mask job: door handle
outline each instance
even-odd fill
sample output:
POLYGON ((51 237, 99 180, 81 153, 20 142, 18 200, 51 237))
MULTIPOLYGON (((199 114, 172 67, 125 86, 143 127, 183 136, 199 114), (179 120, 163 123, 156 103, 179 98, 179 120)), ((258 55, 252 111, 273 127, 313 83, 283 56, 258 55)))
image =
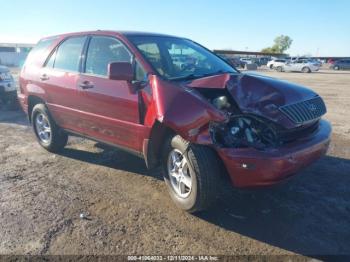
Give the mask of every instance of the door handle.
POLYGON ((47 74, 43 74, 40 76, 40 80, 42 81, 46 81, 50 79, 49 78, 47 74))
POLYGON ((88 81, 85 81, 79 84, 79 86, 83 89, 85 90, 86 89, 94 88, 94 84, 92 82, 88 81))

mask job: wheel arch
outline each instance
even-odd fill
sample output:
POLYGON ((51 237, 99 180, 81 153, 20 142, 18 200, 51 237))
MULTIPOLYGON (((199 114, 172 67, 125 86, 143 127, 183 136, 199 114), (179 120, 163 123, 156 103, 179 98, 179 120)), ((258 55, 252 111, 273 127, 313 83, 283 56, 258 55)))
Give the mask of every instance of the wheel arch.
POLYGON ((152 127, 148 141, 147 147, 144 147, 144 156, 146 164, 149 169, 156 167, 160 162, 160 158, 163 146, 164 141, 170 136, 172 136, 176 134, 176 132, 167 126, 156 120, 152 127))
POLYGON ((306 71, 303 69, 307 69, 307 73, 311 73, 312 71, 310 67, 306 65, 307 66, 303 66, 301 71, 304 72, 306 71))
MULTIPOLYGON (((150 169, 157 167, 161 162, 162 154, 164 143, 169 137, 173 136, 178 135, 177 132, 157 120, 156 120, 151 130, 149 140, 148 138, 148 143, 146 147, 144 145, 144 157, 146 164, 147 168, 150 169)), ((207 145, 203 144, 198 144, 194 143, 194 145, 203 146, 207 146, 213 153, 217 159, 217 162, 221 171, 220 176, 222 180, 226 184, 230 184, 229 176, 227 172, 226 168, 222 160, 215 149, 207 145)))
POLYGON ((40 104, 46 104, 45 99, 44 101, 41 97, 33 95, 29 95, 28 98, 28 118, 31 123, 32 111, 35 105, 40 104))

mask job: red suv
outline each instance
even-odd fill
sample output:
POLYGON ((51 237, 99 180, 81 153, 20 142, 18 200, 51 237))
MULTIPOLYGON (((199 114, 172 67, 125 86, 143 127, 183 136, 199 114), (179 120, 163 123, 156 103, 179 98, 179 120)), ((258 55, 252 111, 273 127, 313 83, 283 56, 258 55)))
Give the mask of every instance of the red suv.
POLYGON ((23 108, 28 115, 39 143, 46 149, 52 152, 58 151, 66 145, 68 135, 79 135, 129 151, 145 159, 147 167, 152 168, 162 165, 164 177, 171 197, 180 208, 190 212, 203 210, 214 201, 219 190, 219 182, 226 174, 234 186, 239 188, 266 186, 285 180, 326 153, 330 141, 331 125, 320 117, 327 112, 322 98, 309 89, 290 83, 259 75, 242 74, 222 59, 204 47, 188 39, 164 35, 132 32, 93 31, 67 34, 42 39, 30 53, 20 75, 20 90, 19 99, 23 108))

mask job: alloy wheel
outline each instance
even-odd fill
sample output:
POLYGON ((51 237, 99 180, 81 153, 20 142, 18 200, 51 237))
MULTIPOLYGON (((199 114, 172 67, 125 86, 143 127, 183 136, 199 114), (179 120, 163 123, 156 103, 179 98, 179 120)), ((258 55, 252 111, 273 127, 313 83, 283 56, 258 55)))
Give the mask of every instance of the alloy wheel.
POLYGON ((192 179, 191 172, 188 161, 185 155, 178 149, 174 149, 169 153, 167 166, 170 182, 171 187, 180 198, 186 198, 190 195, 192 188, 192 179))
POLYGON ((47 116, 42 113, 38 113, 40 114, 37 114, 34 121, 35 121, 35 126, 37 134, 39 138, 42 142, 46 144, 50 143, 51 139, 51 127, 48 119, 47 116))

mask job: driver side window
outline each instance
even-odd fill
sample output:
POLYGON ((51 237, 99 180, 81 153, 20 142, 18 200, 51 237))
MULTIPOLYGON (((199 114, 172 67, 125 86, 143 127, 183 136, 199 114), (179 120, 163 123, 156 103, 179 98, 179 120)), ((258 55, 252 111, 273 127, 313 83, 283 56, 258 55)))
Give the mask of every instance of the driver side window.
POLYGON ((124 45, 118 40, 114 38, 105 36, 95 36, 91 38, 88 49, 85 67, 85 73, 95 75, 103 76, 107 76, 107 68, 109 63, 114 62, 132 62, 132 55, 124 45))

